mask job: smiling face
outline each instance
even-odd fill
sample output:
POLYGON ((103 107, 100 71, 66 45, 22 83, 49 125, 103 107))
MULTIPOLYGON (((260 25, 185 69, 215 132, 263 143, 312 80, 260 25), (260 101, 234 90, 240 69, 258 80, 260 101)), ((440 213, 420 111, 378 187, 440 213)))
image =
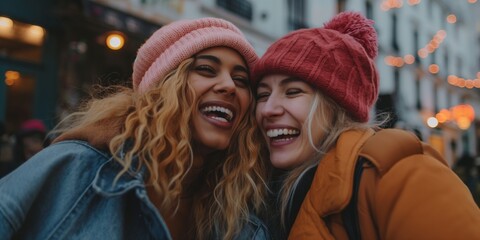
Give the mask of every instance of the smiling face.
MULTIPOLYGON (((266 140, 270 154, 270 160, 273 166, 282 169, 291 169, 313 157, 316 152, 309 140, 309 136, 306 124, 316 92, 311 86, 303 81, 284 75, 270 75, 263 78, 258 84, 257 91, 256 119, 266 140)), ((321 140, 323 135, 319 121, 312 121, 312 125, 310 129, 313 143, 317 146, 321 140)))
POLYGON ((227 148, 234 133, 236 128, 242 120, 251 103, 252 97, 249 87, 248 70, 243 58, 234 50, 224 47, 215 47, 199 52, 195 57, 195 61, 192 68, 189 73, 188 78, 189 84, 193 89, 195 93, 198 108, 193 112, 191 122, 193 134, 193 144, 195 148, 203 153, 208 153, 218 150, 223 150, 227 148))

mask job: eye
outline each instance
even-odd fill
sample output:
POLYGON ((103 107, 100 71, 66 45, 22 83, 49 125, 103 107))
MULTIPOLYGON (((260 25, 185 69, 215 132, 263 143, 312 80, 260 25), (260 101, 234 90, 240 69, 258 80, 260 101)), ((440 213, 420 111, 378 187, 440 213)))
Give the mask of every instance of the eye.
POLYGON ((256 97, 257 102, 260 102, 267 101, 269 96, 270 96, 270 92, 264 91, 262 92, 257 92, 256 97))
POLYGON ((233 76, 232 78, 235 83, 235 85, 239 87, 244 88, 248 87, 248 78, 244 77, 246 76, 236 75, 238 76, 233 76))
POLYGON ((199 65, 194 68, 194 69, 199 72, 204 74, 213 75, 216 73, 214 68, 208 65, 199 65))
POLYGON ((302 89, 296 88, 291 88, 286 90, 288 91, 285 94, 288 96, 295 96, 301 93, 303 93, 302 89))

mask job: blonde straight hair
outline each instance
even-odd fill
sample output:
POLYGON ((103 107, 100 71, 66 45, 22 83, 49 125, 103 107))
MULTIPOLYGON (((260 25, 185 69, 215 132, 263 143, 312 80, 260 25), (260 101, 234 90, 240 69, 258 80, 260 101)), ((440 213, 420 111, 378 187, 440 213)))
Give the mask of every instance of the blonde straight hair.
MULTIPOLYGON (((194 57, 184 61, 153 88, 145 93, 139 94, 128 87, 114 87, 117 91, 104 98, 92 99, 79 112, 71 114, 60 126, 68 122, 69 127, 65 128, 58 127, 56 131, 58 133, 81 129, 92 125, 105 123, 112 119, 119 119, 124 123, 120 133, 112 138, 109 144, 109 149, 115 160, 123 166, 116 179, 130 170, 146 168, 148 173, 145 185, 152 187, 162 200, 160 207, 161 213, 168 213, 177 208, 183 188, 182 183, 193 163, 193 152, 191 141, 190 119, 199 103, 191 101, 197 98, 188 82, 188 75, 194 62, 194 57), (124 150, 124 143, 130 140, 133 144, 124 150), (137 157, 139 161, 132 161, 137 157)), ((264 199, 267 191, 265 180, 266 167, 259 155, 259 146, 255 130, 256 122, 253 117, 253 103, 234 132, 229 148, 219 155, 219 159, 210 160, 205 185, 201 196, 194 196, 195 239, 208 239, 215 236, 225 239, 233 239, 248 221, 250 212, 260 213, 265 207, 264 199)))
POLYGON ((340 135, 344 132, 353 129, 359 129, 376 128, 378 124, 372 124, 357 122, 350 117, 344 109, 327 96, 321 93, 317 90, 311 105, 309 113, 303 127, 303 132, 307 132, 310 145, 315 151, 315 155, 311 158, 306 160, 299 166, 287 172, 282 182, 278 199, 280 207, 280 218, 282 227, 285 228, 286 216, 289 202, 301 174, 309 169, 318 165, 322 158, 336 143, 340 135), (312 126, 317 123, 323 133, 323 139, 319 142, 313 142, 312 126))

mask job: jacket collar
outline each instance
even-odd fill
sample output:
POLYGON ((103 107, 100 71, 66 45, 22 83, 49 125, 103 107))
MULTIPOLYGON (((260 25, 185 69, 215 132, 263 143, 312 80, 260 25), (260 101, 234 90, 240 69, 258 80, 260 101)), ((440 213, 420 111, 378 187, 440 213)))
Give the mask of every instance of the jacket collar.
MULTIPOLYGON (((137 171, 129 170, 118 177, 118 173, 122 170, 122 166, 112 158, 111 158, 101 166, 98 170, 93 181, 93 189, 101 195, 109 197, 113 196, 117 196, 122 194, 136 187, 140 187, 144 188, 145 186, 143 179, 144 179, 144 170, 137 171)), ((132 166, 136 164, 133 162, 132 166)))
POLYGON ((347 131, 341 134, 334 148, 329 151, 320 162, 317 169, 310 189, 306 197, 311 201, 314 209, 321 217, 342 211, 346 207, 350 200, 352 194, 353 184, 353 179, 355 167, 361 148, 367 139, 374 134, 374 130, 369 129, 367 130, 353 130, 347 131))
MULTIPOLYGON (((122 170, 123 168, 112 156, 108 161, 101 165, 96 174, 95 178, 93 182, 93 188, 100 194, 106 196, 115 196, 120 195, 136 187, 144 188, 145 186, 144 182, 146 170, 144 165, 141 169, 136 169, 136 166, 138 166, 138 157, 134 157, 131 164, 129 169, 125 173, 118 175, 122 170)), ((124 159, 126 153, 133 143, 131 140, 127 140, 120 151, 119 156, 122 159, 124 159)))

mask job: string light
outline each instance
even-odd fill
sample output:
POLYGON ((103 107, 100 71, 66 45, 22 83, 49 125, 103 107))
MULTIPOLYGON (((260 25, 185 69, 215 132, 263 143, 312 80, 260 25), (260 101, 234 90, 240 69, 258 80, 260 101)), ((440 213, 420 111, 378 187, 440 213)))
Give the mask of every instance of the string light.
POLYGON ((403 5, 403 0, 384 0, 381 5, 382 10, 387 11, 393 8, 401 8, 403 5))
POLYGON ((415 61, 415 57, 413 55, 409 54, 408 54, 403 57, 405 58, 403 58, 405 63, 408 64, 413 64, 415 61))
MULTIPOLYGON (((403 7, 403 0, 384 0, 381 4, 381 9, 384 11, 389 11, 389 10, 403 7)), ((421 3, 421 0, 409 0, 407 1, 408 5, 413 6, 417 5, 421 3)), ((477 2, 477 0, 466 0, 469 2, 467 3, 473 4, 477 2)))
POLYGON ((449 14, 451 15, 448 15, 446 19, 448 23, 452 24, 456 23, 457 19, 455 15, 453 14, 449 14))
POLYGON ((109 33, 106 39, 106 43, 107 47, 113 50, 117 50, 121 49, 124 45, 125 41, 125 39, 122 34, 118 33, 109 33))
MULTIPOLYGON (((436 51, 445 38, 447 33, 443 30, 439 30, 429 42, 426 46, 418 50, 417 53, 419 57, 424 58, 428 57, 428 55, 436 51)), ((385 61, 386 64, 391 66, 400 67, 404 66, 404 64, 412 64, 415 62, 415 58, 412 54, 408 54, 403 57, 386 56, 385 61)))
POLYGON ((421 1, 422 0, 408 0, 408 4, 412 6, 419 4, 421 1))
POLYGON ((20 80, 20 73, 16 71, 12 71, 10 70, 5 72, 5 84, 8 86, 13 86, 16 82, 20 80))
POLYGON ((434 128, 437 127, 439 122, 438 121, 435 117, 431 117, 427 119, 427 124, 430 128, 434 128))
POLYGON ((449 109, 442 109, 433 117, 427 118, 427 125, 432 128, 436 127, 439 123, 444 124, 451 122, 457 125, 460 129, 465 130, 469 128, 472 122, 475 118, 475 110, 471 105, 467 104, 460 104, 455 106, 454 106, 449 109))
MULTIPOLYGON (((381 9, 385 11, 387 11, 391 9, 399 8, 403 7, 403 0, 384 0, 381 5, 381 9)), ((409 0, 407 1, 408 5, 413 6, 417 5, 422 1, 420 0, 409 0)))
POLYGON ((478 73, 477 74, 477 78, 475 79, 467 79, 459 77, 455 75, 450 75, 447 77, 447 81, 450 85, 462 88, 466 88, 470 89, 475 88, 480 88, 480 72, 478 73))
MULTIPOLYGON (((446 30, 439 30, 426 46, 417 50, 417 55, 421 58, 427 58, 429 54, 434 53, 440 46, 443 41, 447 35, 446 30)), ((454 75, 448 75, 447 81, 450 85, 462 88, 472 89, 473 88, 480 88, 480 72, 478 72, 476 78, 471 79, 467 79, 454 75)), ((384 60, 387 65, 400 68, 401 67, 415 63, 415 57, 411 54, 407 54, 404 56, 387 56, 384 60)), ((403 0, 383 0, 381 7, 385 12, 393 8, 399 8, 403 6, 403 0)), ((440 71, 440 67, 436 64, 432 64, 428 66, 428 71, 432 74, 436 74, 440 71)), ((446 21, 451 24, 455 24, 457 22, 457 18, 455 14, 450 14, 446 17, 446 21)), ((422 0, 408 0, 408 4, 412 6, 419 4, 422 0)), ((468 0, 469 4, 473 4, 477 2, 477 0, 468 0)))
POLYGON ((439 66, 436 64, 430 64, 428 68, 429 72, 433 74, 437 74, 439 71, 439 66))
POLYGON ((435 116, 439 123, 444 123, 450 120, 451 120, 451 112, 447 109, 441 109, 435 116))

